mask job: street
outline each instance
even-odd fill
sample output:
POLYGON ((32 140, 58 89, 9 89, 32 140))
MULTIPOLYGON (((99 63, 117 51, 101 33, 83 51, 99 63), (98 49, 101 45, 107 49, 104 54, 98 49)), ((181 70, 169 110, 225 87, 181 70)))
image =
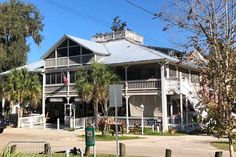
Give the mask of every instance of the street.
MULTIPOLYGON (((185 136, 141 136, 145 138, 143 139, 132 140, 120 141, 126 144, 126 149, 127 155, 144 156, 161 157, 165 157, 165 149, 172 149, 172 157, 213 157, 215 151, 218 151, 214 147, 210 146, 209 141, 219 140, 215 138, 208 136, 193 136, 187 135, 185 136)), ((84 130, 78 131, 72 131, 49 129, 33 129, 19 128, 21 129, 13 128, 6 128, 3 134, 0 134, 0 147, 1 151, 8 142, 13 141, 45 141, 51 144, 52 152, 65 151, 66 149, 76 147, 84 149, 85 145, 84 139, 77 136, 84 133, 84 130)), ((98 154, 115 154, 116 148, 115 146, 116 142, 114 141, 96 141, 96 149, 98 154)), ((223 155, 228 157, 228 153, 226 150, 223 155)))

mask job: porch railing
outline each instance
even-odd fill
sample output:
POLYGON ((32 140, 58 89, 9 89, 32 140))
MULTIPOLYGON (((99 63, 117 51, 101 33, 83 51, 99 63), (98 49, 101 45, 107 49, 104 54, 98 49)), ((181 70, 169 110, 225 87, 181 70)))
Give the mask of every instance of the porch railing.
POLYGON ((167 93, 172 92, 176 92, 180 90, 180 78, 166 78, 165 84, 167 88, 166 87, 167 93))
MULTIPOLYGON (((196 113, 194 112, 189 112, 187 113, 188 115, 188 123, 187 120, 186 113, 183 114, 183 127, 185 131, 189 132, 194 130, 198 128, 199 128, 199 124, 198 123, 194 121, 194 116, 196 116, 196 113)), ((172 115, 167 118, 168 122, 168 128, 170 129, 174 129, 178 131, 181 131, 181 119, 180 115, 172 115)))
POLYGON ((94 59, 94 54, 87 54, 80 56, 81 55, 77 56, 63 57, 58 58, 46 59, 45 62, 45 66, 46 68, 61 67, 65 67, 69 66, 78 65, 86 63, 89 63, 93 61, 94 59))
POLYGON ((150 79, 148 80, 135 80, 123 82, 123 88, 124 90, 126 86, 128 90, 132 90, 145 89, 161 89, 161 80, 159 79, 150 79))
POLYGON ((69 127, 69 128, 80 129, 84 129, 87 124, 94 124, 94 117, 89 117, 75 118, 75 119, 72 117, 66 116, 65 119, 65 125, 69 127))
MULTIPOLYGON (((157 123, 154 125, 161 125, 161 117, 144 117, 144 125, 145 127, 149 127, 155 124, 153 123, 157 123)), ((130 126, 141 125, 141 117, 131 117, 127 118, 129 119, 129 124, 130 126)), ((121 117, 119 116, 117 120, 119 122, 117 123, 121 123, 125 125, 126 125, 126 117, 121 117)), ((114 117, 108 117, 111 118, 116 118, 114 117)))
POLYGON ((27 127, 32 128, 37 125, 44 125, 45 123, 45 119, 44 115, 31 115, 33 116, 23 117, 19 117, 18 120, 18 126, 16 127, 21 128, 27 127))
MULTIPOLYGON (((151 80, 139 80, 123 82, 123 91, 127 85, 129 91, 146 90, 156 90, 161 89, 161 80, 159 79, 153 79, 151 80)), ((52 93, 58 93, 56 94, 67 92, 67 86, 63 84, 47 84, 45 87, 45 93, 49 94, 52 93)), ((70 83, 69 86, 70 93, 77 93, 76 86, 75 88, 75 83, 70 83)))

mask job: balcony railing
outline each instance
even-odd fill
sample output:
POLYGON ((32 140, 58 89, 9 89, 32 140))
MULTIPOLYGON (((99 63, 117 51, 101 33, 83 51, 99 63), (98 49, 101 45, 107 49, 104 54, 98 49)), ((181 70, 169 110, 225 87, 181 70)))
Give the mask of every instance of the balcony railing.
POLYGON ((63 93, 67 92, 67 87, 65 85, 61 84, 52 84, 50 85, 46 85, 45 88, 45 93, 49 94, 52 93, 54 94, 59 93, 63 93))
POLYGON ((161 89, 161 80, 159 79, 151 79, 149 80, 136 80, 124 82, 123 88, 124 90, 126 86, 127 88, 127 90, 136 90, 143 89, 141 90, 147 89, 145 90, 157 89, 161 89))
POLYGON ((82 64, 89 63, 93 62, 94 58, 94 54, 85 54, 87 55, 78 56, 64 57, 48 59, 45 60, 45 67, 47 68, 60 67, 64 67, 78 65, 82 64))
MULTIPOLYGON (((147 80, 136 80, 124 81, 122 82, 123 86, 123 90, 127 89, 127 92, 136 92, 140 91, 145 92, 151 92, 159 90, 161 90, 161 79, 149 79, 147 80)), ((170 78, 165 80, 165 89, 169 94, 172 92, 180 92, 180 79, 178 78, 170 78)), ((63 84, 49 84, 51 85, 46 85, 45 89, 45 93, 54 93, 67 92, 67 86, 63 84)), ((69 86, 69 93, 73 94, 77 93, 76 86, 75 88, 75 83, 70 83, 69 86)), ((198 87, 198 86, 194 84, 196 86, 192 86, 192 83, 191 86, 188 87, 191 88, 191 89, 195 87, 195 88, 198 87)), ((194 89, 193 90, 194 92, 194 89)))

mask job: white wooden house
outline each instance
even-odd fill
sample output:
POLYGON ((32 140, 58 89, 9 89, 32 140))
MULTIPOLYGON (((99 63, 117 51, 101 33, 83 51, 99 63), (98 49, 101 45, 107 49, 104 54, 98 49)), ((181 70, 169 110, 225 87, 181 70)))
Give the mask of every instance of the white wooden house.
POLYGON ((65 35, 54 44, 41 58, 44 62, 44 68, 42 71, 43 81, 42 114, 49 116, 49 121, 54 122, 58 118, 67 125, 73 114, 73 106, 75 109, 75 115, 77 119, 93 115, 93 105, 84 104, 77 94, 75 86, 76 72, 81 66, 90 66, 94 61, 103 63, 109 65, 122 80, 124 102, 123 106, 119 111, 119 119, 124 121, 128 126, 140 122, 141 104, 145 107, 144 111, 145 125, 148 125, 148 119, 154 119, 160 122, 162 130, 165 131, 172 127, 183 130, 187 130, 192 126, 195 112, 195 106, 198 102, 199 78, 199 71, 196 66, 191 63, 180 60, 182 53, 172 49, 149 46, 145 46, 143 42, 143 37, 133 32, 127 31, 116 32, 94 35, 91 41, 75 37, 69 35, 65 35))
POLYGON ((192 123, 192 117, 195 110, 195 106, 198 102, 197 95, 199 88, 199 75, 197 67, 190 63, 180 61, 178 57, 181 53, 175 50, 155 47, 151 46, 145 46, 143 43, 143 37, 135 33, 128 31, 117 32, 94 35, 91 41, 82 39, 68 35, 65 35, 60 39, 44 54, 42 58, 45 62, 43 80, 43 114, 53 111, 50 118, 59 117, 62 121, 66 122, 68 117, 72 117, 72 105, 75 104, 76 112, 78 117, 93 115, 92 106, 84 106, 77 94, 75 86, 76 74, 76 70, 82 66, 88 66, 94 61, 103 63, 109 65, 120 77, 123 83, 124 108, 120 110, 120 115, 130 119, 131 126, 131 119, 140 118, 140 107, 141 103, 145 106, 144 115, 147 119, 156 119, 161 122, 163 131, 167 130, 171 127, 178 127, 184 130, 192 123), (65 76, 68 80, 67 85, 62 81, 65 76))

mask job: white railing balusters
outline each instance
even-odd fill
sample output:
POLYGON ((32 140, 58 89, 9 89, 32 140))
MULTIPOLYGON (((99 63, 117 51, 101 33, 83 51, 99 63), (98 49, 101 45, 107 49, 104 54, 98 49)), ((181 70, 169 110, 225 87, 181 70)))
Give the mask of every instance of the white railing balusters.
POLYGON ((124 83, 127 87, 128 85, 128 90, 132 90, 145 89, 161 89, 161 80, 159 79, 153 79, 149 80, 136 80, 128 81, 124 83))
POLYGON ((44 115, 33 115, 35 116, 24 117, 20 117, 18 120, 18 127, 26 127, 33 128, 33 126, 38 125, 43 125, 45 123, 44 119, 44 115))

